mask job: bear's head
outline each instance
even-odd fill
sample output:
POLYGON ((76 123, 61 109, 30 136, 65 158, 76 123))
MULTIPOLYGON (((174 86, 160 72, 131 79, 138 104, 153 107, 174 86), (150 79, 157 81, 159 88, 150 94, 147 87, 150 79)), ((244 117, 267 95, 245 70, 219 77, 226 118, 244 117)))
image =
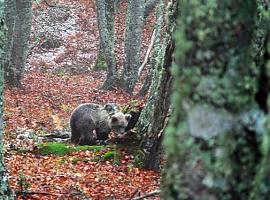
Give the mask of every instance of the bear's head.
POLYGON ((118 134, 124 134, 125 132, 125 128, 126 128, 131 117, 131 115, 129 114, 125 114, 121 112, 118 112, 114 113, 110 116, 109 123, 108 123, 110 128, 118 134))

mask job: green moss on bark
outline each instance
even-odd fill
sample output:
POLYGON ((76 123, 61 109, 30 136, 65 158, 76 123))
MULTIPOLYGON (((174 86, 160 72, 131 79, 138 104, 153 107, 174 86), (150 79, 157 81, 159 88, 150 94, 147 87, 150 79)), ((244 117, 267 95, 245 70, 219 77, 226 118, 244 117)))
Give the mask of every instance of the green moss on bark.
POLYGON ((264 1, 244 0, 211 1, 183 0, 180 4, 179 28, 175 37, 176 41, 175 62, 172 73, 175 77, 172 104, 174 109, 164 142, 166 146, 167 164, 162 183, 162 199, 196 199, 200 200, 207 199, 268 199, 270 192, 269 182, 266 177, 269 177, 269 147, 268 105, 264 102, 268 99, 269 77, 264 75, 265 62, 270 58, 265 53, 265 34, 257 34, 257 25, 265 32, 269 31, 265 22, 270 22, 267 17, 269 12, 269 3, 264 1), (259 36, 263 37, 260 44, 254 49, 254 41, 259 41, 259 36), (261 87, 263 79, 267 87, 261 87), (263 20, 257 18, 259 14, 263 20), (265 23, 259 23, 260 20, 265 23), (260 60, 263 56, 264 60, 260 60))

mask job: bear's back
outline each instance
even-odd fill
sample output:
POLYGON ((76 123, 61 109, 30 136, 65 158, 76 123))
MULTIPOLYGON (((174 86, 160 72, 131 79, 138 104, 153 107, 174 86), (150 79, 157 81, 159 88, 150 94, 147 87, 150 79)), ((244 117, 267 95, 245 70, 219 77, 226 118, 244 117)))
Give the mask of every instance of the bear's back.
POLYGON ((92 118, 94 122, 99 121, 100 119, 100 113, 102 108, 103 107, 97 104, 91 103, 84 103, 86 104, 82 104, 75 109, 72 113, 71 116, 71 120, 75 119, 77 122, 77 120, 81 120, 83 118, 92 118))

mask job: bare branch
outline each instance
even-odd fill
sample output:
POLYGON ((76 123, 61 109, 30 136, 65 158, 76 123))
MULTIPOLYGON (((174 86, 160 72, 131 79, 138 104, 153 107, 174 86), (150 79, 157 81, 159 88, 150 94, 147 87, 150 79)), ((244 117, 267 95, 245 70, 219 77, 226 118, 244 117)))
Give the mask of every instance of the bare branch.
POLYGON ((138 77, 140 77, 140 76, 142 72, 142 71, 146 65, 150 54, 151 50, 153 47, 155 39, 156 31, 156 29, 154 29, 151 37, 150 43, 147 50, 145 58, 142 64, 139 68, 138 73, 138 77))
POLYGON ((141 200, 148 197, 152 196, 159 195, 161 191, 160 190, 157 190, 147 193, 146 194, 139 197, 136 197, 131 200, 141 200))
POLYGON ((136 189, 134 193, 133 193, 129 199, 130 200, 132 200, 135 195, 139 192, 139 189, 136 189))
POLYGON ((55 194, 47 192, 33 191, 15 191, 15 193, 16 195, 21 194, 23 195, 24 194, 34 195, 35 194, 47 195, 58 196, 55 194))

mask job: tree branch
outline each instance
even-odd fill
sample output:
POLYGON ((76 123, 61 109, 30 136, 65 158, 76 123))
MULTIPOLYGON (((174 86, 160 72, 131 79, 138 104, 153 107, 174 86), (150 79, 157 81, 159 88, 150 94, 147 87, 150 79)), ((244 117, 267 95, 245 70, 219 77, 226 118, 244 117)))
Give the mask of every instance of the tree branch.
POLYGON ((15 191, 16 196, 18 194, 26 194, 33 195, 34 194, 47 195, 58 196, 55 194, 47 192, 33 191, 15 191))
POLYGON ((136 197, 131 200, 141 200, 148 197, 153 196, 160 194, 161 191, 160 190, 157 190, 147 193, 146 194, 139 197, 136 197))
POLYGON ((156 29, 154 29, 151 37, 150 43, 147 50, 146 55, 142 64, 139 68, 138 73, 138 78, 139 78, 142 72, 142 71, 146 65, 150 54, 151 50, 153 47, 155 39, 156 31, 156 29))

